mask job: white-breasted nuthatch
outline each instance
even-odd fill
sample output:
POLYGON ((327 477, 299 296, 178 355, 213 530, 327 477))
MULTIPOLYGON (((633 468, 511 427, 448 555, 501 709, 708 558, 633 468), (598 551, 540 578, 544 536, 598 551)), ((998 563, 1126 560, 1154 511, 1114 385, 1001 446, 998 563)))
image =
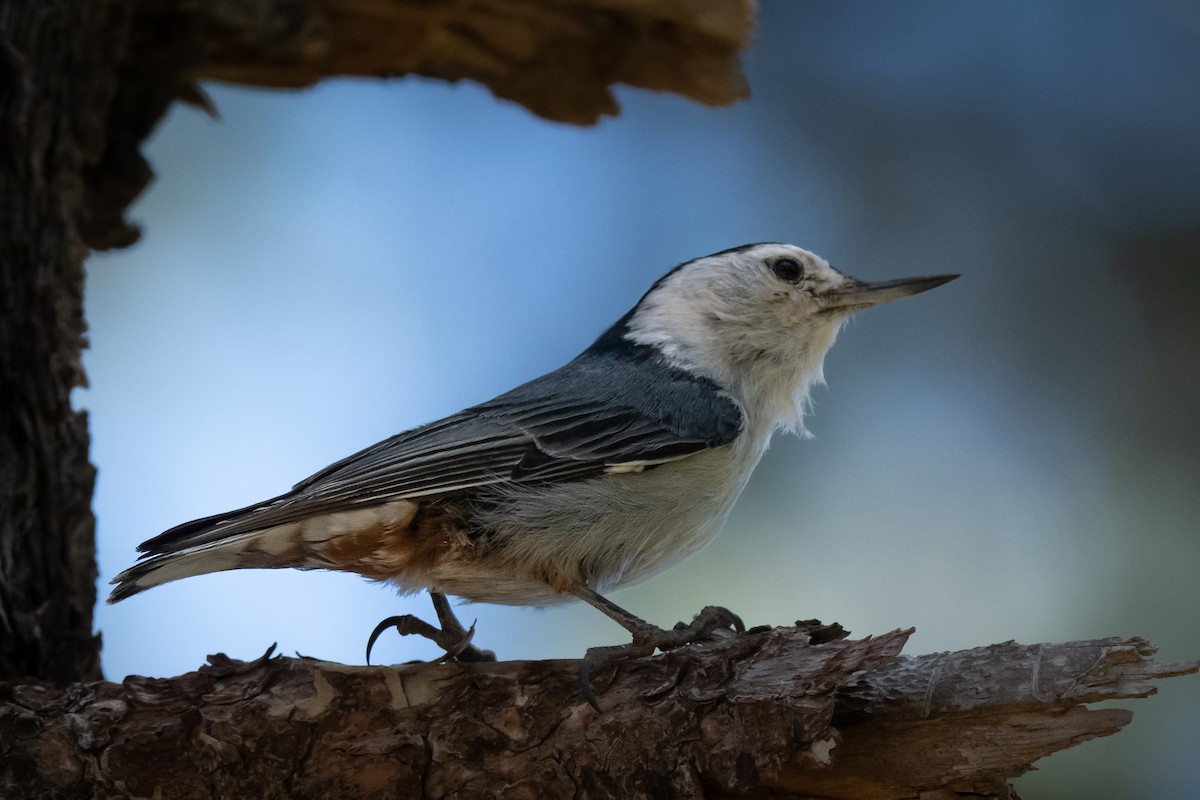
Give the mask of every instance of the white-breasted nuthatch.
POLYGON ((623 625, 634 637, 633 652, 646 653, 694 640, 716 627, 741 623, 723 609, 708 608, 689 628, 659 630, 607 600, 601 593, 645 579, 699 549, 716 534, 777 428, 801 432, 808 391, 822 379, 822 361, 843 322, 855 311, 934 288, 958 276, 946 275, 869 283, 841 274, 820 257, 793 245, 768 243, 741 246, 681 264, 654 283, 638 303, 572 362, 487 402, 380 442, 318 472, 277 498, 177 526, 141 544, 142 560, 116 577, 109 603, 178 578, 229 569, 289 567, 348 571, 396 585, 402 592, 430 591, 448 639, 439 641, 455 655, 478 654, 451 613, 445 595, 494 604, 545 605, 581 598, 623 625))

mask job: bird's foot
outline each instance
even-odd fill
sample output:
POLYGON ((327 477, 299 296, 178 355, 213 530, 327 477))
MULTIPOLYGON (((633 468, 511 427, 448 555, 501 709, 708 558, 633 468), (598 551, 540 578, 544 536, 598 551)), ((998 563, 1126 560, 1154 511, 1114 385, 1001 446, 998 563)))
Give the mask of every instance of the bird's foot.
POLYGON ((597 670, 624 659, 651 655, 656 650, 666 651, 690 644, 712 639, 727 637, 745 632, 745 627, 740 617, 723 607, 707 606, 689 624, 677 623, 672 630, 666 630, 640 620, 631 629, 633 640, 630 644, 590 648, 580 663, 580 682, 583 696, 594 709, 600 711, 590 676, 597 670))
POLYGON ((431 663, 439 663, 445 661, 495 661, 495 656, 491 651, 479 649, 470 643, 474 633, 474 624, 466 631, 456 631, 439 628, 413 615, 408 614, 388 617, 380 622, 371 633, 366 646, 366 660, 368 664, 373 646, 381 634, 390 628, 394 628, 399 635, 419 635, 432 641, 445 651, 443 655, 431 663))
POLYGON ((493 651, 478 648, 471 644, 475 629, 474 621, 469 628, 464 628, 453 613, 444 595, 437 593, 430 593, 441 624, 439 628, 411 614, 392 616, 381 621, 370 634, 366 649, 366 660, 368 665, 373 646, 383 632, 394 627, 399 635, 419 635, 432 641, 444 650, 444 654, 431 663, 439 663, 447 661, 470 662, 496 661, 493 651))

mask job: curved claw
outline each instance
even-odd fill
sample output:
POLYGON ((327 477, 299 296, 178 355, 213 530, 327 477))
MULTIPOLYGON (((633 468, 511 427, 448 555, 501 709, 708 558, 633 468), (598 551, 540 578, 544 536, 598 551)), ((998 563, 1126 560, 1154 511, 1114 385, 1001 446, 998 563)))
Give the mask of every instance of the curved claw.
POLYGON ((380 622, 370 634, 366 647, 366 664, 370 665, 370 655, 374 645, 383 632, 394 627, 399 635, 419 635, 432 641, 445 651, 443 655, 429 663, 439 663, 450 660, 469 661, 495 661, 493 652, 475 647, 471 643, 475 630, 475 622, 467 630, 455 625, 455 629, 440 629, 415 616, 406 614, 388 617, 380 622))
POLYGON ((417 617, 408 614, 392 616, 384 619, 374 628, 368 639, 366 647, 366 664, 370 666, 370 655, 374 645, 380 635, 388 629, 394 627, 400 635, 419 634, 436 642, 440 631, 417 617))
POLYGON ((579 672, 580 687, 582 696, 598 713, 602 711, 598 703, 590 678, 591 666, 586 656, 580 661, 579 672))
POLYGON ((721 628, 732 628, 739 634, 745 633, 746 628, 743 621, 738 615, 726 608, 718 606, 706 606, 694 619, 692 625, 709 632, 721 628))
POLYGON ((366 665, 370 666, 370 656, 374 645, 378 638, 385 630, 398 622, 402 618, 398 616, 393 616, 384 619, 375 627, 369 636, 366 646, 365 661, 366 665))
POLYGON ((472 647, 471 642, 475 633, 475 628, 477 620, 473 620, 469 628, 462 632, 462 634, 457 643, 453 644, 449 647, 445 648, 445 652, 442 657, 437 660, 440 662, 457 658, 469 648, 473 650, 478 649, 472 647))

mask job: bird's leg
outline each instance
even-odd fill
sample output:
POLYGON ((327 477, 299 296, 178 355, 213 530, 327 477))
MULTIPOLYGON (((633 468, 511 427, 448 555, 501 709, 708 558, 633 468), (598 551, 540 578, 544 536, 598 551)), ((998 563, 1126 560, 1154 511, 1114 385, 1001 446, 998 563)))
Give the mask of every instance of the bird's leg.
POLYGON ((491 651, 478 648, 471 644, 474 633, 475 623, 468 629, 464 629, 454 613, 445 594, 438 592, 430 592, 430 596, 439 620, 443 634, 448 638, 452 636, 458 637, 458 643, 446 648, 447 655, 458 661, 469 662, 496 661, 495 654, 491 651))
POLYGON ((366 649, 366 660, 368 664, 373 645, 383 632, 394 627, 400 635, 419 635, 429 639, 446 651, 437 661, 455 660, 464 662, 495 661, 495 655, 490 651, 477 648, 470 643, 474 633, 474 623, 468 628, 464 628, 454 614, 445 595, 431 590, 430 596, 442 628, 436 627, 413 615, 399 615, 386 618, 377 625, 369 637, 366 649))
POLYGON ((590 680, 591 672, 622 658, 648 656, 657 649, 664 651, 710 638, 714 631, 731 628, 740 634, 746 631, 743 622, 736 614, 722 607, 708 605, 688 624, 680 622, 671 630, 662 629, 634 615, 586 586, 573 589, 573 594, 599 610, 631 633, 633 640, 630 644, 590 648, 580 663, 580 677, 583 695, 593 707, 599 710, 590 680))
POLYGON ((737 615, 725 608, 716 606, 707 606, 688 624, 680 622, 671 630, 662 629, 638 617, 586 586, 582 586, 571 590, 573 594, 599 610, 630 632, 633 637, 632 645, 653 645, 652 649, 666 650, 706 639, 714 631, 721 628, 732 628, 738 632, 744 632, 744 625, 737 615))

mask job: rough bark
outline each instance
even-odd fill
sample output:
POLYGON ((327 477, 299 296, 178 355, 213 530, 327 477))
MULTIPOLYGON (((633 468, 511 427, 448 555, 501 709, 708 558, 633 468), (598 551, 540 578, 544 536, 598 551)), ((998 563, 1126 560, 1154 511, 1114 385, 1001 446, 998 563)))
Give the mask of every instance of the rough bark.
POLYGON ((103 152, 105 110, 116 92, 112 53, 97 53, 93 38, 119 38, 124 25, 115 5, 61 0, 0 5, 0 262, 0 678, 31 676, 60 682, 99 678, 99 638, 92 634, 92 608, 95 602, 94 523, 90 508, 94 471, 88 461, 87 415, 71 408, 70 391, 85 382, 79 357, 85 330, 82 307, 84 245, 82 211, 88 203, 85 173, 98 163, 103 152))
POLYGON ((1132 716, 1124 709, 1087 710, 1084 703, 1152 694, 1151 680, 1196 671, 1198 664, 1154 664, 1154 648, 1138 638, 1026 646, 1010 644, 908 659, 898 654, 910 630, 859 640, 838 639, 840 631, 808 623, 795 628, 753 631, 727 640, 623 664, 598 687, 600 713, 581 698, 576 661, 353 667, 303 658, 262 658, 249 664, 217 656, 197 672, 162 680, 131 677, 121 684, 98 682, 58 688, 44 684, 0 687, 0 784, 6 798, 92 796, 173 797, 606 797, 691 798, 704 796, 908 798, 938 793, 1008 798, 1007 781, 1050 752, 1119 730, 1132 716))
POLYGON ((586 124, 618 111, 610 89, 615 83, 677 93, 710 105, 724 105, 746 95, 747 87, 738 67, 740 52, 750 44, 754 0, 465 0, 422 2, 398 0, 277 0, 249 4, 241 0, 208 0, 182 4, 201 17, 201 62, 196 72, 199 77, 264 86, 305 86, 331 75, 390 77, 411 74, 452 81, 467 79, 484 84, 497 96, 517 102, 547 119, 586 124))

